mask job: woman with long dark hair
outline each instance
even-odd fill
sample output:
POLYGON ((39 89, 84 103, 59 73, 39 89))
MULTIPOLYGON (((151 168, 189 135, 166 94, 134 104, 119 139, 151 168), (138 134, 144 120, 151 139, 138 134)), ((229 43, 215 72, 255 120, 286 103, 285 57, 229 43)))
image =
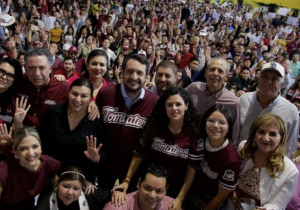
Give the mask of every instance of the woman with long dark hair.
POLYGON ((199 135, 199 117, 193 104, 185 89, 175 87, 165 91, 158 101, 143 130, 142 135, 131 162, 125 179, 121 185, 116 187, 116 189, 124 189, 123 193, 116 191, 113 197, 113 202, 117 203, 121 203, 125 197, 124 196, 131 180, 142 162, 144 163, 146 167, 152 164, 159 164, 168 169, 170 182, 167 194, 176 198, 170 206, 174 209, 180 209, 183 200, 192 182, 195 175, 195 170, 194 168, 203 157, 201 144, 198 143, 199 135))

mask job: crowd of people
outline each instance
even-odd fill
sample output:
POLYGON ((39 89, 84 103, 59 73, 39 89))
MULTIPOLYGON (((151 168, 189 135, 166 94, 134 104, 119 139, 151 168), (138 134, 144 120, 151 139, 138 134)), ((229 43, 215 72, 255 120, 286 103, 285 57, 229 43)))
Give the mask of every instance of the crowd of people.
POLYGON ((274 19, 264 19, 264 11, 254 10, 240 3, 222 6, 215 2, 147 0, 87 0, 0 0, 0 210, 29 209, 46 210, 71 209, 100 209, 111 210, 140 209, 233 210, 237 209, 294 210, 300 209, 300 138, 299 134, 300 92, 300 21, 295 25, 288 24, 286 17, 277 14, 274 19), (50 25, 47 18, 56 19, 50 25))

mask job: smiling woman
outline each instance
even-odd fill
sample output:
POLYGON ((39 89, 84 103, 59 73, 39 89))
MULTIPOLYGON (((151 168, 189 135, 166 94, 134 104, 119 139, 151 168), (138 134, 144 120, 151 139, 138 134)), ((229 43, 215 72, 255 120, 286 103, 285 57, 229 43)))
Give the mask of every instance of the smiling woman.
POLYGON ((0 163, 0 209, 10 210, 11 209, 32 209, 34 205, 34 196, 35 196, 41 193, 49 187, 50 181, 54 176, 60 167, 60 162, 46 155, 41 155, 42 151, 39 135, 35 129, 31 127, 25 127, 20 129, 15 133, 14 140, 15 159, 10 159, 0 163))
POLYGON ((83 189, 84 188, 85 176, 83 172, 80 168, 71 166, 64 168, 57 182, 56 189, 43 196, 40 196, 35 210, 49 210, 66 209, 75 210, 95 210, 102 209, 105 203, 109 198, 110 192, 105 190, 99 189, 93 194, 85 195, 83 189))
POLYGON ((195 174, 195 166, 199 161, 203 159, 203 143, 198 141, 199 137, 198 128, 199 130, 199 119, 196 111, 185 89, 176 87, 167 89, 158 101, 151 114, 143 130, 141 138, 135 150, 125 179, 122 184, 116 187, 116 189, 124 190, 122 194, 113 194, 113 202, 118 203, 122 203, 125 197, 125 193, 131 180, 142 162, 146 168, 153 164, 159 164, 164 167, 169 171, 169 178, 170 184, 166 195, 177 198, 168 206, 175 210, 180 209, 183 200, 193 181, 195 174))
POLYGON ((186 206, 186 209, 192 210, 201 209, 214 210, 223 209, 226 203, 226 199, 235 188, 237 183, 240 165, 240 160, 236 149, 232 141, 231 143, 233 126, 232 114, 229 108, 220 104, 215 104, 207 110, 202 118, 200 132, 205 149, 205 153, 204 160, 197 169, 197 171, 193 185, 185 202, 186 206))
POLYGON ((107 71, 108 65, 108 57, 105 51, 98 49, 96 49, 89 53, 86 62, 87 67, 87 71, 85 72, 84 77, 88 79, 92 84, 94 89, 93 94, 93 99, 91 100, 96 100, 96 97, 98 93, 101 88, 109 85, 112 84, 112 83, 107 71))
POLYGON ((61 161, 63 168, 71 165, 79 167, 83 170, 86 175, 86 192, 89 193, 93 191, 95 186, 90 183, 95 183, 96 174, 99 166, 97 163, 101 161, 104 154, 103 148, 100 151, 101 145, 104 142, 102 122, 100 119, 95 119, 94 121, 90 121, 87 114, 88 110, 88 106, 92 98, 93 86, 86 78, 81 78, 76 80, 71 84, 68 97, 68 101, 66 103, 52 106, 47 110, 42 119, 40 130, 44 152, 61 161))
POLYGON ((261 206, 262 208, 278 210, 281 209, 285 209, 288 203, 291 199, 295 190, 299 174, 298 170, 292 161, 284 155, 287 139, 287 131, 285 123, 280 117, 274 114, 269 113, 257 117, 251 126, 248 139, 240 143, 239 150, 239 154, 242 159, 242 164, 240 172, 240 176, 236 191, 233 193, 232 200, 228 205, 229 209, 233 209, 232 203, 237 209, 243 209, 240 207, 248 207, 253 209, 257 206, 261 206))

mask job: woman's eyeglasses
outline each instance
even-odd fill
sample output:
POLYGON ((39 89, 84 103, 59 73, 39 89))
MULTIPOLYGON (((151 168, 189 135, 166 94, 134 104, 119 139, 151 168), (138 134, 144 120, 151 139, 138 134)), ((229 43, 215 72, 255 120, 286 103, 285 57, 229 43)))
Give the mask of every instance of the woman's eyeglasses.
POLYGON ((219 123, 217 124, 221 127, 223 127, 227 125, 228 124, 227 121, 221 120, 222 121, 218 121, 216 120, 211 118, 207 118, 207 123, 211 125, 213 125, 217 122, 219 123))
POLYGON ((5 76, 6 74, 6 78, 8 82, 13 82, 15 78, 15 74, 8 73, 3 69, 0 68, 0 76, 1 78, 5 76))

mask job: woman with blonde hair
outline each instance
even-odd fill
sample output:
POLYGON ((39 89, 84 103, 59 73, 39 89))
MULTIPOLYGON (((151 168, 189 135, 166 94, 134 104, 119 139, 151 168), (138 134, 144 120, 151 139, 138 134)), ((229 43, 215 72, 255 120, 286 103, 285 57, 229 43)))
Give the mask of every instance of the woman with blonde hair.
POLYGON ((59 161, 45 155, 42 155, 41 142, 38 132, 33 127, 24 127, 17 130, 14 136, 13 146, 16 153, 15 154, 15 158, 0 162, 0 209, 6 210, 15 209, 32 209, 34 206, 34 197, 43 192, 49 187, 51 178, 55 176, 61 165, 59 161))
MULTIPOLYGON (((285 209, 292 197, 295 190, 299 174, 298 170, 292 161, 287 157, 286 157, 284 152, 287 140, 287 129, 284 121, 278 116, 271 113, 270 113, 257 117, 251 126, 248 139, 240 143, 238 151, 241 159, 240 177, 237 187, 228 205, 234 205, 236 209, 255 209, 278 210, 285 209)), ((234 209, 233 206, 226 206, 230 209, 234 209)))
POLYGON ((252 77, 256 77, 255 76, 257 70, 261 70, 263 66, 266 62, 266 61, 262 59, 263 60, 260 60, 257 64, 252 70, 252 77))

